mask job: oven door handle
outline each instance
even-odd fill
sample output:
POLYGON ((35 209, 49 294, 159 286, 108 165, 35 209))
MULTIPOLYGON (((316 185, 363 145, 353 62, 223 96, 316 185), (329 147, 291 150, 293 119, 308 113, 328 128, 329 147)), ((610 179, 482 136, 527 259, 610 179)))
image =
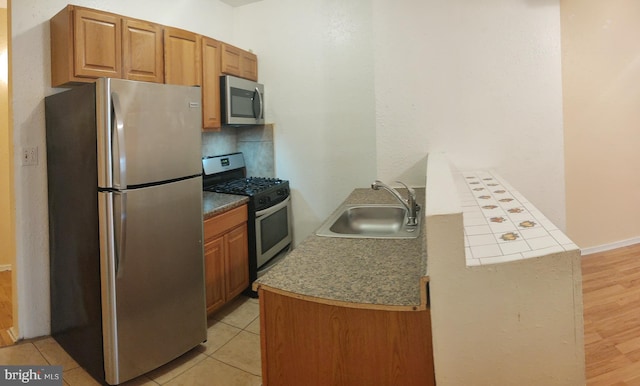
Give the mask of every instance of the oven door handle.
POLYGON ((265 216, 269 215, 276 212, 289 204, 290 199, 289 195, 286 199, 279 203, 271 207, 256 212, 256 219, 265 216))

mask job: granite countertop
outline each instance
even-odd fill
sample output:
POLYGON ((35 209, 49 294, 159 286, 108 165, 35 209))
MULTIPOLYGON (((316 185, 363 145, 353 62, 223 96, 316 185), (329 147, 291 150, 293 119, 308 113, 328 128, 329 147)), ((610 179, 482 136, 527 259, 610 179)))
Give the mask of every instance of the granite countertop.
MULTIPOLYGON (((300 295, 338 302, 356 303, 365 306, 386 306, 419 307, 421 303, 421 283, 427 272, 426 241, 424 214, 423 209, 418 213, 421 218, 421 234, 415 239, 363 239, 324 237, 311 235, 290 252, 285 258, 254 283, 254 288, 262 285, 300 295)), ((385 190, 356 189, 345 199, 344 204, 395 204, 399 202, 385 190)), ((425 188, 416 189, 417 201, 424 209, 425 188)), ((404 198, 407 191, 400 190, 404 198)))
POLYGON ((210 192, 204 191, 203 194, 203 220, 207 220, 209 218, 245 204, 249 201, 248 197, 244 196, 210 192))

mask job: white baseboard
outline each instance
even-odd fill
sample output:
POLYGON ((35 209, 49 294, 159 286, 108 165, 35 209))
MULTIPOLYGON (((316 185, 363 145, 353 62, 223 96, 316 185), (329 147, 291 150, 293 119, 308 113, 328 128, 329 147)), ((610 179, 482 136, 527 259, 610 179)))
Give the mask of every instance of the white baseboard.
POLYGON ((635 238, 628 239, 615 242, 587 248, 581 249, 582 256, 611 250, 628 246, 640 243, 640 236, 635 238))
POLYGON ((8 271, 12 270, 12 266, 11 264, 8 264, 4 265, 0 265, 0 272, 3 271, 8 271))

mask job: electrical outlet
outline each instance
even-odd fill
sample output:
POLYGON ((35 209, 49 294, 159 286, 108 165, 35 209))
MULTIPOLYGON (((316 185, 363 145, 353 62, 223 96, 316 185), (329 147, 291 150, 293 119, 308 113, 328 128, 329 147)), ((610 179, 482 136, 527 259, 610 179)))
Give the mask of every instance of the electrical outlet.
POLYGON ((33 166, 38 164, 38 148, 37 146, 35 147, 27 147, 23 148, 22 155, 22 165, 25 166, 33 166))

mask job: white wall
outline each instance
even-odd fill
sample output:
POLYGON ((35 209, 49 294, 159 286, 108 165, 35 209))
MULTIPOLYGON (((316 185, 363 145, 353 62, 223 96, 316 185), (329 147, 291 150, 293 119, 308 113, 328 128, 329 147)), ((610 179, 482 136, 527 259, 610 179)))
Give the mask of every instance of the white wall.
POLYGON ((561 228, 565 226, 559 0, 489 0, 478 2, 459 0, 436 1, 404 0, 400 2, 373 0, 378 175, 387 181, 399 178, 417 184, 424 183, 425 152, 446 152, 450 160, 461 170, 494 168, 561 228))
POLYGON ((426 152, 446 152, 454 164, 462 169, 495 168, 561 228, 565 227, 559 0, 528 1, 492 0, 478 4, 462 0, 442 1, 406 0, 399 2, 384 0, 334 1, 263 0, 234 10, 234 38, 245 47, 254 47, 260 58, 260 79, 270 87, 268 112, 276 125, 275 138, 277 175, 292 181, 297 242, 310 234, 354 186, 367 186, 371 179, 377 177, 389 182, 399 179, 415 186, 424 186, 426 152))
POLYGON ((295 243, 299 242, 313 232, 320 224, 355 187, 368 187, 376 177, 376 159, 372 35, 372 3, 368 0, 265 0, 234 9, 234 38, 242 48, 252 48, 259 58, 259 79, 266 85, 268 121, 275 123, 274 138, 277 177, 290 180, 292 192, 295 243))
MULTIPOLYGON (((50 87, 50 60, 49 19, 68 4, 67 0, 21 0, 12 2, 13 76, 13 94, 15 166, 16 230, 16 266, 19 306, 19 335, 27 338, 48 334, 50 330, 49 309, 49 275, 45 124, 44 109, 44 97, 58 91, 50 87), (30 146, 39 146, 39 165, 23 167, 20 160, 20 148, 30 146)), ((75 0, 73 4, 99 9, 189 30, 233 43, 231 36, 233 16, 232 8, 218 1, 196 0, 142 0, 138 1, 118 0, 103 1, 97 0, 75 0)))

